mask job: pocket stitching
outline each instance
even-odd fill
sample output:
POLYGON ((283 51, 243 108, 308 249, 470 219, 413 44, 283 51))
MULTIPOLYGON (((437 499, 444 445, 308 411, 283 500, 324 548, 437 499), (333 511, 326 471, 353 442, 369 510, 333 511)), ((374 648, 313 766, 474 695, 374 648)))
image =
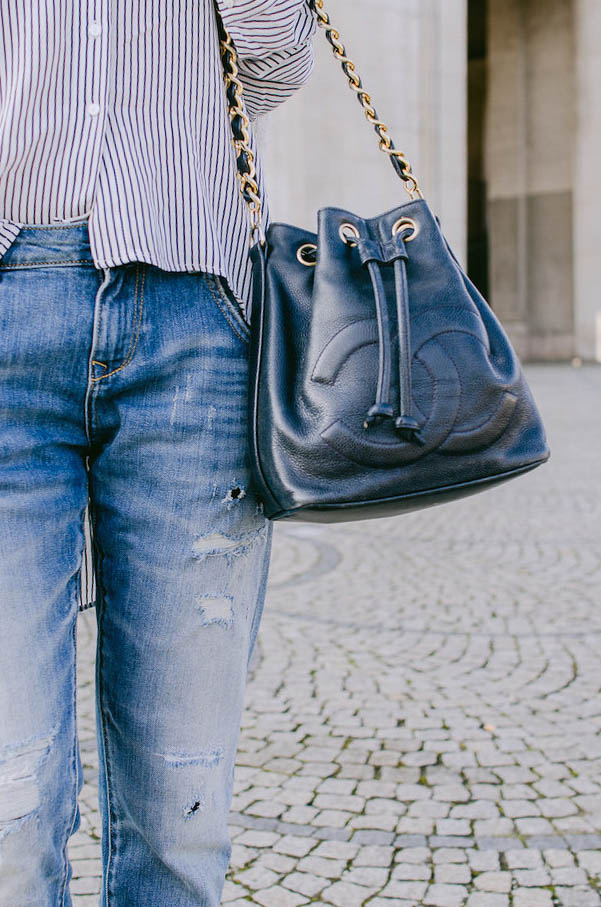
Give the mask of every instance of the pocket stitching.
POLYGON ((216 279, 211 275, 203 271, 203 278, 220 311, 226 319, 235 335, 244 342, 248 344, 250 331, 248 324, 244 321, 241 313, 237 313, 238 319, 230 307, 234 305, 223 293, 216 279))

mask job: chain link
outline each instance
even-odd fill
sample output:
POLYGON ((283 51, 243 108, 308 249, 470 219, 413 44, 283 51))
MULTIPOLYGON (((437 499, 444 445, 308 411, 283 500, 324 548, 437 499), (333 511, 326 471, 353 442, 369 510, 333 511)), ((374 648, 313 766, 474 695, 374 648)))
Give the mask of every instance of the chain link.
POLYGON ((229 34, 218 16, 221 57, 223 66, 228 108, 232 131, 232 140, 236 155, 237 171, 241 192, 249 210, 251 233, 251 244, 254 244, 256 235, 263 244, 265 240, 262 224, 262 208, 255 163, 255 157, 250 146, 250 122, 247 116, 243 100, 243 86, 238 76, 237 53, 229 34))
MULTIPOLYGON (((222 63, 237 166, 237 175, 240 182, 241 192, 249 210, 251 231, 251 246, 257 235, 262 245, 265 241, 262 223, 262 207, 256 173, 255 158, 250 146, 249 121, 243 101, 243 86, 239 78, 236 49, 229 34, 225 28, 217 9, 217 18, 222 63)), ((424 198, 418 182, 404 153, 396 149, 385 124, 379 118, 370 96, 364 89, 354 63, 347 55, 339 33, 332 25, 329 17, 324 8, 324 0, 309 0, 318 24, 326 32, 326 37, 348 80, 350 88, 355 92, 367 119, 372 125, 378 137, 380 150, 389 156, 396 172, 400 176, 411 199, 424 198)))

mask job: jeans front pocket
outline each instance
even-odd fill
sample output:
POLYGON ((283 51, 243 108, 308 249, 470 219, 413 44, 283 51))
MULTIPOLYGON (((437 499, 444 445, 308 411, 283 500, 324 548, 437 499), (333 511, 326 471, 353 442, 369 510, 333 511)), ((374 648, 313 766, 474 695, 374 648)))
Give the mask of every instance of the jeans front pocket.
POLYGON ((248 343, 250 336, 250 326, 245 317, 240 303, 231 290, 225 278, 219 275, 203 272, 203 279, 218 307, 232 329, 239 338, 248 343))

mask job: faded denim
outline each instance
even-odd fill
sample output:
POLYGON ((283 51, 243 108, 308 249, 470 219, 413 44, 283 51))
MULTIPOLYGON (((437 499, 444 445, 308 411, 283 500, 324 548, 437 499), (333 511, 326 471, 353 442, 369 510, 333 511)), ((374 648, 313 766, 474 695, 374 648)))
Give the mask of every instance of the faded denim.
POLYGON ((164 271, 140 261, 98 270, 93 264, 86 221, 67 225, 25 226, 0 261, 0 904, 15 907, 63 907, 70 904, 67 842, 80 820, 77 798, 83 782, 75 714, 76 638, 86 505, 90 497, 96 559, 98 643, 96 673, 103 882, 100 904, 110 907, 218 907, 231 850, 227 824, 247 672, 262 614, 272 534, 251 484, 246 443, 248 324, 226 285, 208 274, 164 271))

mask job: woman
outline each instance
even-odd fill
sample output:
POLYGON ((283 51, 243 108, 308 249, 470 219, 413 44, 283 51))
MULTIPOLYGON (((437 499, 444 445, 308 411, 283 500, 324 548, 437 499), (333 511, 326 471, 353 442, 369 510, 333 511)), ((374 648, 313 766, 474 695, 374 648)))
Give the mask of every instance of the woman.
MULTIPOLYGON (((0 693, 0 903, 12 907, 70 905, 67 841, 80 822, 77 798, 83 782, 75 718, 75 630, 78 611, 86 503, 90 500, 96 560, 98 641, 96 677, 103 871, 101 904, 117 907, 217 907, 231 850, 227 824, 247 669, 261 618, 272 534, 250 481, 246 447, 247 309, 251 286, 247 213, 239 190, 225 97, 213 0, 89 2, 18 0, 0 5, 0 693)), ((314 24, 307 0, 218 0, 221 17, 235 44, 250 119, 273 108, 309 78, 314 24)))

